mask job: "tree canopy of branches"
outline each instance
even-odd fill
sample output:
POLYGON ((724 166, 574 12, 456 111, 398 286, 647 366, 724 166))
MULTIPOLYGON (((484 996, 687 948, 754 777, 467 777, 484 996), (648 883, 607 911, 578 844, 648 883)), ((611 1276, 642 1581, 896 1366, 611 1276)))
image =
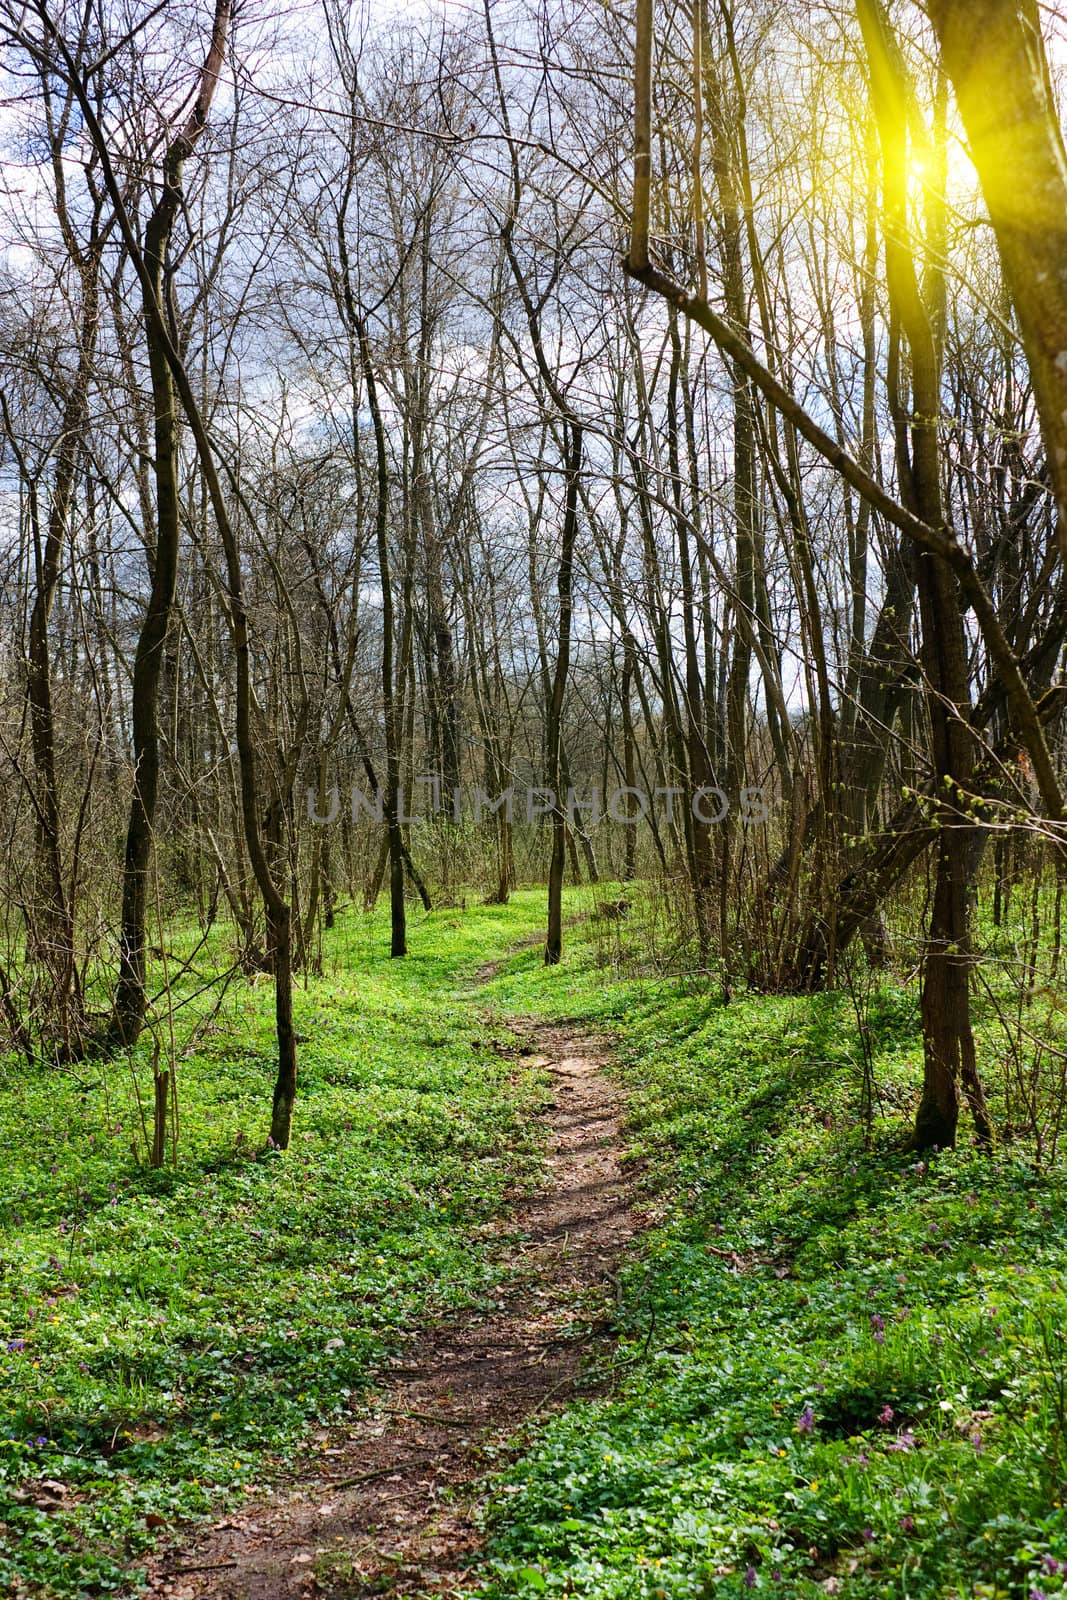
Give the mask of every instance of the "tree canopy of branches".
POLYGON ((294 985, 343 907, 390 895, 392 957, 409 951, 408 905, 505 898, 520 879, 548 882, 545 961, 566 960, 561 892, 565 877, 653 882, 676 931, 674 959, 720 985, 803 991, 835 983, 856 941, 872 963, 886 958, 890 923, 921 980, 925 1073, 915 1144, 954 1144, 962 1095, 983 1144, 993 1140, 971 1029, 976 882, 1028 849, 1061 874, 1067 486, 1067 165, 1057 105, 1055 26, 1031 0, 862 0, 813 10, 737 0, 637 0, 635 13, 578 0, 486 0, 483 11, 377 18, 342 0, 324 0, 312 27, 282 9, 4 0, 0 7, 8 111, 0 317, 0 467, 3 491, 0 764, 5 800, 0 1016, 12 1047, 62 1064, 154 1040, 158 1098, 170 976, 156 967, 175 916, 229 929, 227 982, 266 972, 275 985, 278 1055, 269 1136, 288 1145, 298 1084, 294 985))

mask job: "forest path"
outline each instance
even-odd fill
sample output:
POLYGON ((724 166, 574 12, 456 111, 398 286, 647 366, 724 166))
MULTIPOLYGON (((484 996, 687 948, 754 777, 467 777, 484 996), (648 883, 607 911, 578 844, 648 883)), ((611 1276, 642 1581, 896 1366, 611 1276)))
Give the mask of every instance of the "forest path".
POLYGON ((481 1539, 475 1518, 478 1483, 503 1460, 521 1424, 572 1395, 596 1341, 608 1338, 617 1262, 635 1230, 631 1180, 622 1168, 621 1098, 605 1072, 607 1053, 603 1041, 525 1018, 513 1024, 531 1065, 543 1067, 552 1079, 551 1101, 544 1110, 548 1151, 546 1183, 497 1223, 501 1233, 521 1232, 518 1268, 498 1292, 499 1309, 488 1315, 460 1314, 425 1329, 383 1374, 350 1426, 330 1437, 329 1476, 310 1470, 279 1485, 270 1498, 251 1502, 157 1562, 150 1592, 174 1600, 350 1600, 363 1596, 448 1595, 460 1587, 481 1539))

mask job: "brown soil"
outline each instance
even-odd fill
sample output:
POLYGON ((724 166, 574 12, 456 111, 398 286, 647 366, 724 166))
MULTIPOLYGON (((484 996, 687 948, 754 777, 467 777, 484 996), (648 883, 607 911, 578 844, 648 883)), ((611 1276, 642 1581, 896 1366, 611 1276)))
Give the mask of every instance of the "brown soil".
POLYGON ((523 1233, 519 1268, 500 1293, 501 1309, 488 1317, 462 1316, 433 1326, 414 1340, 343 1435, 328 1440, 327 1468, 295 1476, 268 1497, 249 1504, 156 1562, 152 1592, 172 1600, 310 1600, 315 1597, 443 1595, 474 1581, 465 1576, 481 1542, 476 1514, 484 1476, 521 1445, 522 1426, 589 1385, 583 1374, 608 1335, 616 1263, 635 1228, 629 1183, 622 1166, 619 1096, 605 1075, 602 1043, 529 1022, 533 1059, 550 1073, 554 1090, 547 1110, 549 1177, 543 1190, 517 1203, 515 1216, 500 1226, 523 1233))

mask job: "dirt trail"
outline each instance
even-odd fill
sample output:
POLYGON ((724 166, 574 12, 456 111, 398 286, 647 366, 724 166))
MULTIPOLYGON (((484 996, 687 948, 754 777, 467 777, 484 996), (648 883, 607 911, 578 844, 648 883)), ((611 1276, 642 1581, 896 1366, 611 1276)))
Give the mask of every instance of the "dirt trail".
POLYGON ((291 1600, 448 1594, 461 1583, 480 1542, 474 1515, 478 1484, 523 1422, 570 1397, 599 1337, 605 1337, 617 1260, 635 1230, 629 1182, 621 1167, 620 1099, 604 1072, 605 1051, 600 1041, 528 1022, 521 1029, 553 1081, 552 1102, 544 1114, 549 1130, 549 1168, 545 1188, 520 1203, 501 1227, 523 1231, 520 1270, 504 1289, 502 1309, 486 1317, 460 1316, 426 1330, 383 1375, 377 1391, 335 1444, 326 1475, 297 1477, 267 1498, 240 1509, 156 1565, 152 1592, 172 1600, 291 1600))

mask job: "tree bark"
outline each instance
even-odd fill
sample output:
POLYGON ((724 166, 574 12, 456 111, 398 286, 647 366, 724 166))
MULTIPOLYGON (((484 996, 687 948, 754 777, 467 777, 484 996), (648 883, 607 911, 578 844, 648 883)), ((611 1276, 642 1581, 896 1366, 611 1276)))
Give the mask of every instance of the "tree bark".
POLYGON ((944 64, 952 82, 998 246, 1005 277, 1017 316, 1032 380, 1056 503, 1061 549, 1067 555, 1067 156, 1043 41, 1038 0, 929 0, 927 10, 940 42, 944 64))
POLYGON ((109 1032, 112 1044, 127 1047, 136 1042, 144 1022, 146 1006, 146 923, 149 871, 160 774, 159 697, 178 574, 180 538, 179 481, 179 419, 172 373, 150 309, 166 305, 166 273, 171 233, 182 202, 183 166, 204 131, 225 53, 230 15, 230 0, 217 0, 211 39, 194 104, 183 130, 171 140, 164 154, 162 190, 144 231, 144 262, 149 276, 142 289, 154 419, 155 537, 150 562, 152 584, 135 654, 131 695, 134 779, 125 845, 118 977, 109 1032))
MULTIPOLYGON (((973 831, 966 814, 974 765, 968 661, 959 593, 953 571, 941 555, 927 550, 916 553, 922 661, 931 734, 938 831, 934 892, 924 949, 921 1012, 924 1043, 924 1082, 912 1140, 918 1149, 952 1147, 956 1142, 960 1083, 970 1086, 980 1142, 989 1144, 991 1132, 977 1080, 969 1001, 970 970, 973 963, 970 934, 970 871, 973 831)), ((916 268, 908 208, 909 147, 915 136, 912 88, 880 0, 859 0, 858 12, 870 69, 872 104, 881 147, 887 285, 893 312, 906 336, 911 358, 911 415, 905 414, 899 392, 890 395, 896 430, 898 478, 905 503, 927 526, 940 530, 945 524, 941 493, 940 386, 943 333, 943 287, 937 247, 943 227, 942 187, 934 176, 925 209, 930 263, 921 282, 916 268)), ((935 110, 935 161, 944 161, 943 95, 935 110)))
POLYGON ((567 819, 562 784, 562 723, 570 660, 573 599, 573 567, 578 517, 578 497, 582 455, 582 431, 580 425, 566 421, 564 428, 565 499, 560 558, 557 575, 559 606, 557 651, 546 718, 548 782, 554 796, 552 819, 552 846, 548 883, 548 918, 544 960, 547 965, 559 964, 562 953, 562 891, 566 854, 567 819))

